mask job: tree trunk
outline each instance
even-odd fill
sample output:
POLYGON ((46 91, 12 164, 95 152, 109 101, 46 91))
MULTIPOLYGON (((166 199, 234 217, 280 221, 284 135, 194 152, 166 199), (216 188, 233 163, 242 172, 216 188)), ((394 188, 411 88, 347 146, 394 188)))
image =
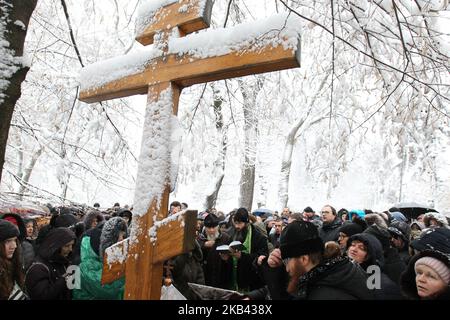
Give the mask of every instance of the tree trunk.
POLYGON ((43 147, 40 147, 33 155, 28 165, 25 169, 22 176, 21 175, 22 183, 20 184, 19 195, 21 201, 23 199, 23 195, 26 190, 26 186, 29 182, 31 175, 32 172, 37 161, 41 155, 44 149, 43 147))
POLYGON ((253 200, 255 177, 255 169, 258 127, 258 120, 256 115, 255 104, 257 95, 262 88, 264 78, 258 76, 255 85, 250 86, 246 84, 241 80, 239 80, 239 86, 243 96, 244 104, 243 108, 244 114, 244 122, 245 144, 244 161, 242 165, 241 172, 240 189, 239 206, 244 207, 251 211, 253 200))
POLYGON ((223 125, 223 116, 222 109, 223 99, 219 96, 217 91, 214 91, 214 108, 216 128, 221 136, 221 148, 219 151, 218 157, 215 163, 216 163, 217 171, 221 172, 216 179, 215 187, 212 193, 207 196, 205 202, 205 208, 207 209, 214 208, 216 205, 218 194, 222 185, 223 180, 225 175, 225 169, 227 146, 227 133, 223 125))
POLYGON ((7 74, 5 78, 0 79, 0 183, 5 159, 5 154, 10 125, 15 106, 17 101, 21 95, 21 85, 24 80, 30 67, 24 65, 22 57, 24 49, 24 44, 30 18, 37 4, 37 0, 4 0, 0 2, 0 42, 0 51, 2 56, 0 59, 0 73, 7 74))
MULTIPOLYGON (((288 207, 289 193, 289 184, 290 174, 292 162, 292 158, 293 150, 297 137, 298 130, 303 126, 310 112, 314 106, 316 100, 324 86, 328 78, 329 73, 322 81, 318 89, 317 93, 314 97, 309 105, 308 111, 306 116, 298 121, 291 129, 287 137, 283 153, 278 194, 281 208, 288 207)), ((309 127, 319 122, 326 117, 321 117, 314 120, 307 125, 309 127)))

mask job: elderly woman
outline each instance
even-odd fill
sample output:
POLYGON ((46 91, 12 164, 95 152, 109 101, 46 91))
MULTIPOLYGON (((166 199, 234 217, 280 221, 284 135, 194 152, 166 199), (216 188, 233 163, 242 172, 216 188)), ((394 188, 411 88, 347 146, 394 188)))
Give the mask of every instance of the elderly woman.
POLYGON ((404 296, 410 299, 421 300, 450 300, 450 258, 448 255, 435 250, 424 250, 412 258, 406 271, 402 274, 400 282, 401 290, 404 296))

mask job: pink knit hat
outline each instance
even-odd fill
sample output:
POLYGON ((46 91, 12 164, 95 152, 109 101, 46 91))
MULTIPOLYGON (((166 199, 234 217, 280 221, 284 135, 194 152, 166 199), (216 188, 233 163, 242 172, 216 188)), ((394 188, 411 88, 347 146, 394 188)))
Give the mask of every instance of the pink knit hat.
POLYGON ((430 257, 426 256, 428 257, 419 258, 421 259, 417 260, 414 267, 416 272, 418 264, 419 265, 425 265, 433 269, 446 284, 450 284, 450 270, 444 263, 439 260, 435 258, 430 257))

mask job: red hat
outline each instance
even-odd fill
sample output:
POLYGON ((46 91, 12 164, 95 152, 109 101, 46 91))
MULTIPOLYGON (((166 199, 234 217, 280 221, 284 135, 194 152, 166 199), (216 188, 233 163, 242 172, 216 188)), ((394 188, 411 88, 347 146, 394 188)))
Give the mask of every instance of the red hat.
POLYGON ((9 216, 5 217, 2 219, 10 222, 17 226, 18 226, 17 220, 12 216, 9 216))

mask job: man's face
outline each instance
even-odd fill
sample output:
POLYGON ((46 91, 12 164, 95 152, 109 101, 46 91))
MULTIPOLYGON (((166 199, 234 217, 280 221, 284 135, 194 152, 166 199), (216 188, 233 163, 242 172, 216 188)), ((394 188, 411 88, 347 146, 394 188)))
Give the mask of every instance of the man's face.
POLYGON ((219 227, 217 226, 215 227, 205 227, 205 231, 207 235, 212 236, 216 235, 219 229, 219 227))
POLYGON ((282 212, 282 216, 288 216, 290 211, 289 208, 284 208, 282 212))
POLYGON ((403 248, 404 244, 403 239, 402 239, 399 237, 392 237, 391 240, 392 245, 396 248, 399 249, 403 248))
POLYGON ((280 235, 282 230, 282 225, 284 224, 280 221, 276 221, 274 227, 275 225, 275 233, 278 235, 280 235))
POLYGON ((246 229, 246 223, 244 222, 239 222, 233 221, 234 226, 237 231, 242 231, 246 229))
POLYGON ((303 216, 304 216, 309 219, 313 217, 314 216, 314 212, 303 212, 303 216))
POLYGON ((322 216, 321 217, 323 222, 326 223, 330 223, 334 221, 335 217, 332 212, 332 210, 330 207, 326 206, 324 207, 323 207, 321 212, 322 216))
POLYGON ((300 277, 306 273, 307 271, 304 264, 303 263, 301 257, 294 257, 296 258, 292 258, 284 259, 283 262, 289 275, 289 281, 287 291, 292 294, 294 294, 297 289, 298 282, 300 277))

